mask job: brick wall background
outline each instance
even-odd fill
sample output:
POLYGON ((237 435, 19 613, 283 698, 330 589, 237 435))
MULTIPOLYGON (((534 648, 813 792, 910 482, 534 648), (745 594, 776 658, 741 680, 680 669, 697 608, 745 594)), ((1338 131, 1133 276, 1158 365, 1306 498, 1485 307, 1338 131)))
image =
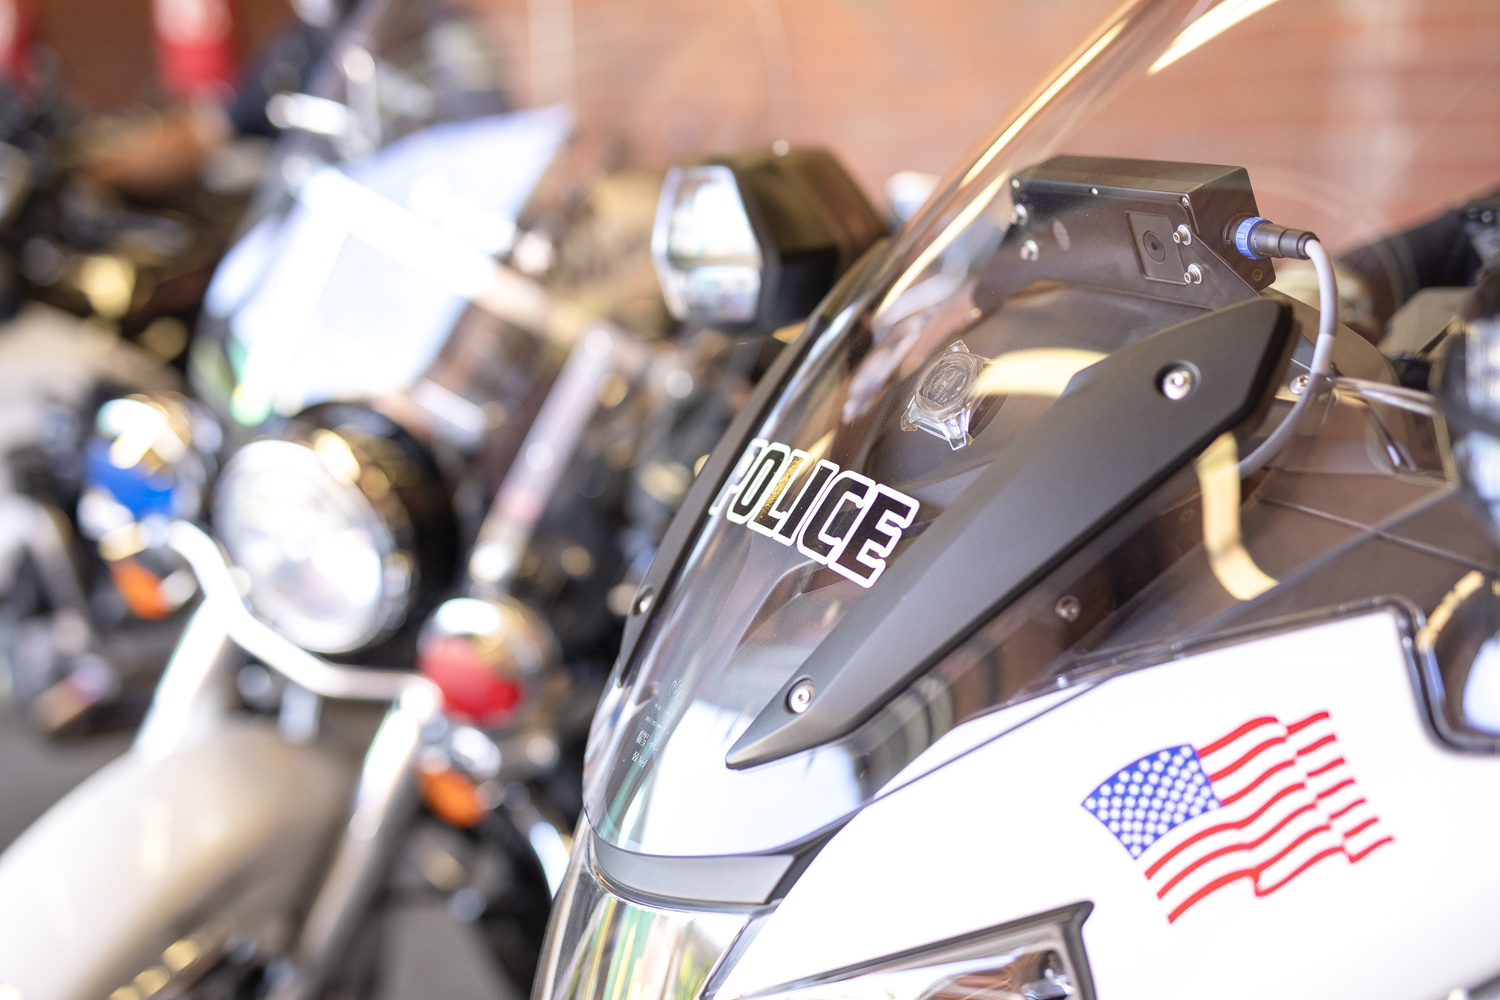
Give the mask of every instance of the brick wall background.
MULTIPOLYGON (((570 96, 565 88, 543 93, 562 73, 536 72, 532 61, 565 62, 564 46, 525 33, 561 4, 572 13, 573 89, 584 130, 618 135, 636 159, 653 165, 780 138, 829 145, 874 194, 897 169, 948 170, 1116 6, 1115 0, 570 0, 481 0, 499 36, 510 39, 514 87, 530 101, 570 96)), ((1228 30, 1217 41, 1127 93, 1064 147, 1072 151, 1246 165, 1267 215, 1318 230, 1333 246, 1348 246, 1500 184, 1500 7, 1492 0, 1280 0, 1228 30)))
POLYGON ((1119 0, 571 0, 473 0, 483 6, 512 57, 513 87, 529 103, 575 97, 584 130, 616 135, 635 161, 654 166, 778 139, 831 146, 873 193, 898 169, 943 172, 971 147, 1106 15, 1119 0), (526 31, 560 6, 572 10, 572 90, 561 84, 568 55, 556 40, 526 31))
MULTIPOLYGON (((520 105, 576 99, 583 137, 619 149, 630 162, 651 166, 780 139, 829 145, 877 198, 887 176, 901 168, 945 172, 1114 6, 1118 0, 457 0, 481 15, 505 57, 510 86, 520 105)), ((1337 247, 1414 219, 1500 181, 1500 9, 1495 0, 1280 0, 1121 99, 1068 144, 1079 151, 1237 163, 1249 166, 1265 213, 1314 228, 1337 247)), ((147 0, 41 0, 44 37, 54 44, 77 91, 97 107, 118 107, 151 99, 153 93, 147 0)), ((286 0, 236 0, 243 49, 250 49, 287 14, 286 0)))
MULTIPOLYGON (((37 40, 55 52, 65 78, 79 100, 89 108, 112 111, 155 102, 158 96, 150 16, 151 0, 31 0, 35 10, 37 40)), ((288 0, 231 0, 236 20, 236 48, 241 56, 254 51, 292 16, 288 0)))

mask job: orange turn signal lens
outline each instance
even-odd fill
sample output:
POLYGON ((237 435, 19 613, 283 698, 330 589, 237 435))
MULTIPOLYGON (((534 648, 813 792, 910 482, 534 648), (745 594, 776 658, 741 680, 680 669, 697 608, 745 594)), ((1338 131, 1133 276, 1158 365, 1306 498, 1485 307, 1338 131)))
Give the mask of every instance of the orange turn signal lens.
POLYGON ((162 590, 162 580, 134 559, 128 558, 108 563, 115 586, 131 612, 140 618, 154 620, 167 617, 178 605, 168 601, 162 590))
POLYGON ((477 825, 488 811, 483 803, 477 786, 465 776, 452 769, 426 770, 419 770, 419 783, 424 802, 439 818, 453 826, 466 829, 477 825))

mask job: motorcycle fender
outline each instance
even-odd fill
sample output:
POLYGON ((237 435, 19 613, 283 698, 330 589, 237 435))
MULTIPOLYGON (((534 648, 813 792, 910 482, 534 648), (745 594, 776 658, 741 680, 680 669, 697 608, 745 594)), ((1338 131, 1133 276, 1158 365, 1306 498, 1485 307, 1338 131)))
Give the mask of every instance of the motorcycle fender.
POLYGON ((348 764, 315 746, 290 744, 271 727, 248 725, 228 729, 183 751, 159 760, 128 752, 68 794, 0 855, 0 981, 28 1000, 99 1000, 162 961, 162 951, 176 939, 210 925, 244 937, 298 912, 316 885, 315 874, 346 814, 354 776, 348 764))

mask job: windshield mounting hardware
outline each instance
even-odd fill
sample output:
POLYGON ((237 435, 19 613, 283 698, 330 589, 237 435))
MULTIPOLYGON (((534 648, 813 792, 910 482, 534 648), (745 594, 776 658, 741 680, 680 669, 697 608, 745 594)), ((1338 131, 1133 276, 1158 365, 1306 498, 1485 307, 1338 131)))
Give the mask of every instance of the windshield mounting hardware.
POLYGON ((972 442, 969 430, 971 416, 978 402, 984 398, 980 390, 980 378, 989 359, 970 353, 961 339, 929 361, 916 380, 916 388, 901 419, 900 426, 903 431, 919 429, 945 440, 954 451, 972 442))
POLYGON ((1270 261, 1245 257, 1235 246, 1235 227, 1242 219, 1259 216, 1247 171, 1243 167, 1102 157, 1059 155, 1018 173, 1012 182, 1013 222, 1006 236, 1028 260, 1027 245, 1057 245, 1062 252, 1043 256, 1057 273, 1030 275, 1115 288, 1132 293, 1213 308, 1228 306, 1270 285, 1275 277, 1270 261), (1067 246, 1055 236, 1061 222, 1067 246))

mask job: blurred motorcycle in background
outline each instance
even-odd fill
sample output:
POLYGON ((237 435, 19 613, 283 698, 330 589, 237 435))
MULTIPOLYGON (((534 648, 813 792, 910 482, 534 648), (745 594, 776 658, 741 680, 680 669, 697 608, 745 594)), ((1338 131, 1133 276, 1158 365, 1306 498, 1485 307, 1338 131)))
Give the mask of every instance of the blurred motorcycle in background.
POLYGON ((628 614, 653 600, 638 583, 702 460, 801 318, 884 232, 884 223, 831 155, 786 146, 712 162, 661 178, 601 165, 568 146, 569 114, 561 108, 508 112, 472 24, 439 3, 370 1, 353 11, 321 77, 304 93, 277 95, 268 113, 287 130, 238 240, 215 273, 186 362, 195 398, 136 392, 100 407, 78 521, 115 563, 136 566, 142 594, 188 618, 131 752, 68 795, 0 858, 0 980, 28 997, 273 996, 432 992, 437 968, 501 996, 530 982, 581 804, 581 762, 589 722, 628 614), (695 259, 662 306, 650 253, 666 271, 686 247, 695 259), (704 226, 718 212, 740 228, 704 226))
MULTIPOLYGON (((182 357, 208 277, 229 239, 248 193, 245 149, 226 150, 219 164, 238 157, 238 168, 134 198, 104 180, 101 127, 72 106, 43 58, 33 73, 0 83, 0 352, 0 658, 0 682, 47 733, 111 719, 82 717, 88 705, 105 702, 136 675, 153 676, 181 628, 165 608, 140 602, 128 570, 100 560, 76 534, 75 510, 87 475, 81 453, 100 403, 122 392, 180 393, 182 357)), ((211 455, 218 443, 212 437, 194 441, 196 449, 211 455)))

